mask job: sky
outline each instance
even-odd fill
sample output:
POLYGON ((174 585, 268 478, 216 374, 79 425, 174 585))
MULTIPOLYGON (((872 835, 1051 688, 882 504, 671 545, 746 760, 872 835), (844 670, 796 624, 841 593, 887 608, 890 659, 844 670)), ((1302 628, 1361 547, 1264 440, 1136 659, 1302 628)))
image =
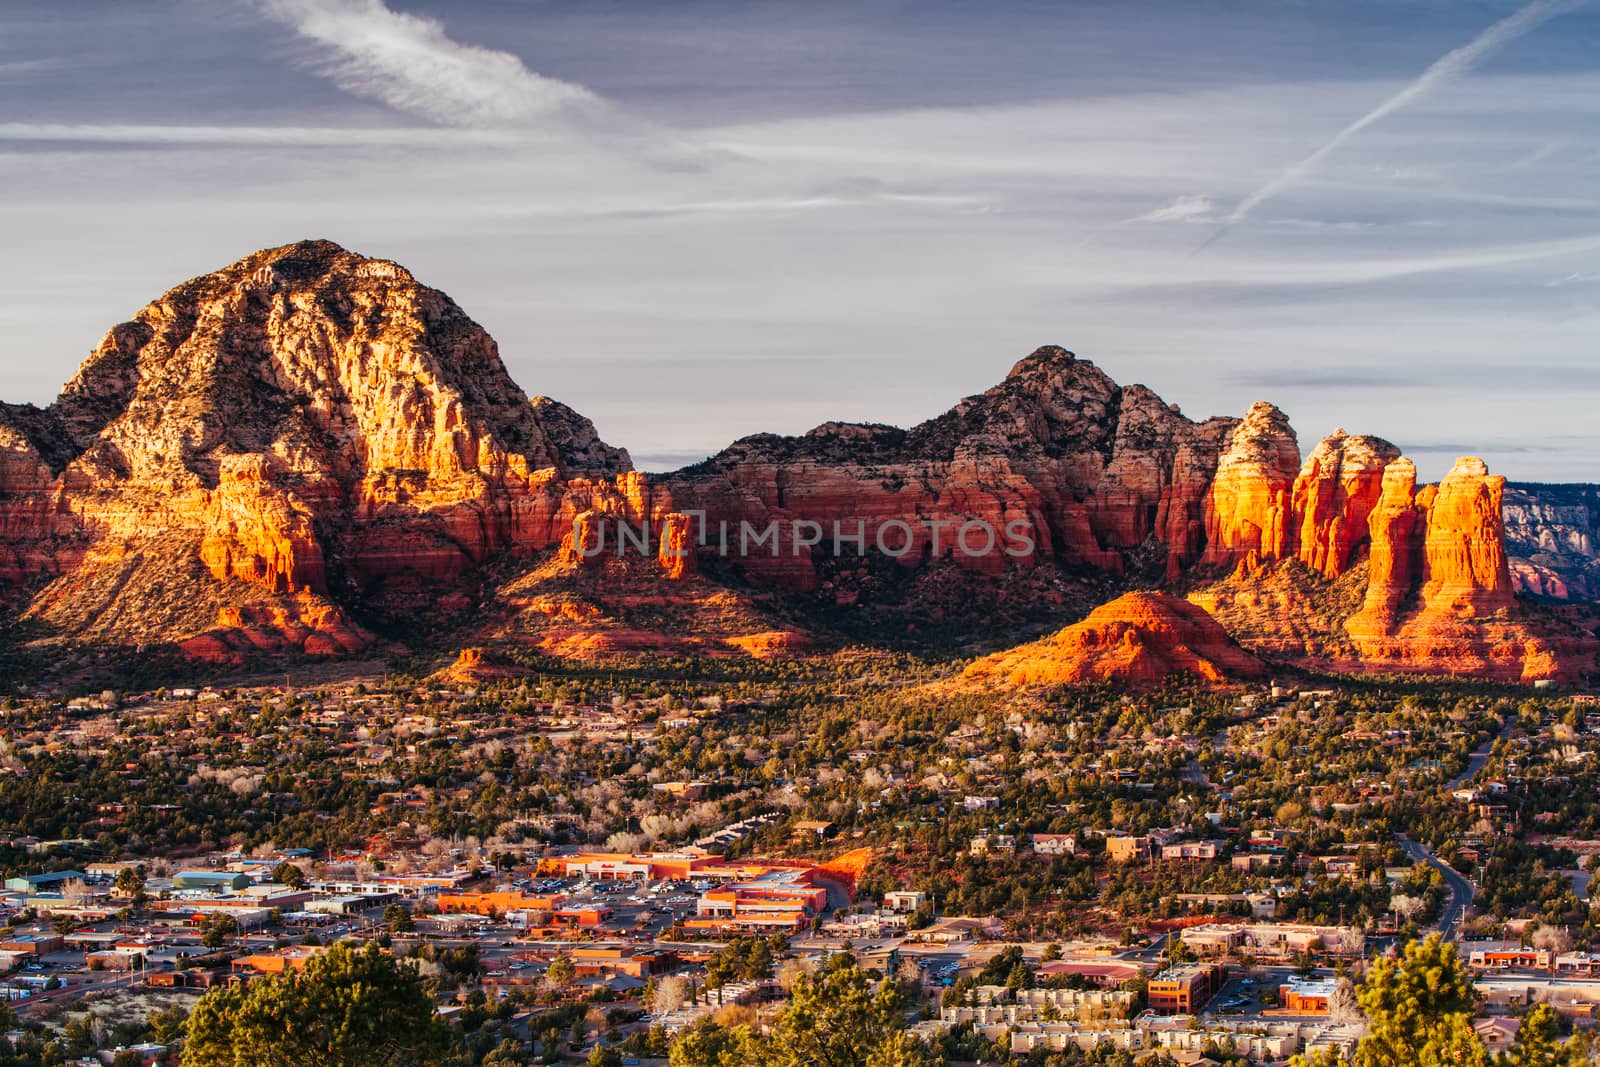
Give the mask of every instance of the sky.
POLYGON ((575 406, 647 470, 680 467, 750 432, 798 433, 832 419, 914 424, 999 381, 1016 360, 1044 343, 1066 346, 1125 384, 1145 383, 1192 417, 1241 413, 1261 398, 1288 411, 1306 452, 1335 426, 1392 439, 1433 479, 1466 453, 1515 480, 1600 482, 1600 1, 1385 0, 960 2, 689 0, 5 0, 0 26, 0 398, 46 404, 106 331, 171 286, 264 247, 315 236, 404 264, 489 329, 519 385, 575 406))

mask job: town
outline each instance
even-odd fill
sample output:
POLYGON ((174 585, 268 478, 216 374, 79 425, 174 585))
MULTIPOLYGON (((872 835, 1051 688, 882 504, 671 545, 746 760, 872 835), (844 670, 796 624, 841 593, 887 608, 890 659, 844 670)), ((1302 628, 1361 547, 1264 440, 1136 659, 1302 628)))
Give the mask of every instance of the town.
POLYGON ((1353 1048, 1368 1028, 1355 989, 1370 966, 1436 935, 1475 977, 1474 1026, 1485 1049, 1509 1050, 1533 1009, 1582 1034, 1600 1006, 1600 958, 1587 885, 1600 842, 1600 704, 1580 695, 1418 683, 1064 692, 1026 707, 922 686, 915 662, 779 663, 719 677, 699 663, 635 678, 598 668, 530 670, 506 677, 360 675, 302 685, 266 683, 11 699, 4 710, 0 797, 5 827, 0 964, 16 1062, 176 1064, 189 1014, 207 993, 315 971, 319 958, 367 946, 419 969, 465 1063, 694 1061, 696 1044, 784 1011, 800 986, 843 967, 904 994, 896 1027, 949 1062, 1105 1063, 1112 1053, 1167 1062, 1271 1062, 1353 1048))

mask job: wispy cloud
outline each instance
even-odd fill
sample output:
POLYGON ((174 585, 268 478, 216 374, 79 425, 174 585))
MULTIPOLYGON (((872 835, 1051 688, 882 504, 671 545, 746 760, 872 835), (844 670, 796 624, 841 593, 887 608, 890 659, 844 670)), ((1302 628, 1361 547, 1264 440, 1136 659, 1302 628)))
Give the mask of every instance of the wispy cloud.
POLYGON ((1164 276, 1146 267, 1122 274, 1114 268, 1099 268, 1094 278, 1103 284, 1139 288, 1183 286, 1255 287, 1263 291, 1288 287, 1358 285, 1429 274, 1500 267, 1568 255, 1600 251, 1600 232, 1569 238, 1476 247, 1419 255, 1346 259, 1229 259, 1209 263, 1203 275, 1176 263, 1164 276))
POLYGON ((1600 272, 1573 272, 1561 277, 1552 279, 1544 283, 1546 288, 1555 288, 1576 285, 1583 285, 1600 283, 1600 272))
POLYGON ((561 108, 595 104, 599 99, 584 87, 530 71, 515 54, 454 42, 435 19, 392 11, 380 0, 261 0, 261 8, 270 16, 286 24, 321 51, 320 69, 343 90, 446 125, 483 126, 518 124, 561 108))
POLYGON ((1243 198, 1228 216, 1223 227, 1208 243, 1214 242, 1231 227, 1244 221, 1259 206, 1300 183, 1334 152, 1369 127, 1411 105, 1438 87, 1465 74, 1482 59, 1558 15, 1579 7, 1584 0, 1536 0, 1515 13, 1493 24, 1468 43, 1446 54, 1403 88, 1346 126, 1313 152, 1287 168, 1243 198))
POLYGON ((7 78, 55 69, 64 65, 61 59, 53 57, 41 57, 22 60, 8 61, 0 61, 0 78, 7 78))
POLYGON ((1167 222, 1200 223, 1214 221, 1216 213, 1215 203, 1210 197, 1201 195, 1180 195, 1166 205, 1139 216, 1129 221, 1162 223, 1167 222))
POLYGON ((327 147, 333 149, 385 145, 514 145, 530 143, 531 131, 498 129, 450 129, 434 127, 249 126, 181 125, 125 123, 11 123, 0 123, 0 142, 66 142, 138 145, 327 147))

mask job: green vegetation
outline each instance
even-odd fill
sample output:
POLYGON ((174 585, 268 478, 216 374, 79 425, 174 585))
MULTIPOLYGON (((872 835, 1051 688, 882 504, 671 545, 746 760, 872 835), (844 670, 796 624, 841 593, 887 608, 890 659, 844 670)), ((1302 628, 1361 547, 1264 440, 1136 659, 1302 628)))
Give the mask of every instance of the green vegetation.
POLYGON ((371 944, 359 952, 339 944, 309 960, 304 970, 258 980, 248 985, 213 989, 198 1002, 188 1022, 182 1067, 419 1067, 449 1063, 450 1037, 444 1025, 435 1018, 433 995, 414 967, 397 961, 371 944))
POLYGON ((906 1034, 908 1000, 902 987, 892 978, 873 984, 851 955, 842 953, 832 957, 817 975, 799 975, 791 990, 789 1003, 782 1009, 768 1032, 759 1032, 745 1025, 724 1028, 709 1020, 687 1031, 671 1046, 670 1067, 813 1067, 824 1064, 834 1067, 932 1067, 943 1059, 906 1034))

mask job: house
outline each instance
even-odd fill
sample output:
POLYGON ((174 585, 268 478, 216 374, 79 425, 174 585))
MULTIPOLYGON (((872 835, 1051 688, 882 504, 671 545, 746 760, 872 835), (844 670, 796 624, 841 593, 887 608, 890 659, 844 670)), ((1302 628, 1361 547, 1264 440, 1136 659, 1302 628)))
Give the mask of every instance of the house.
POLYGON ((1113 835, 1106 838, 1106 854, 1109 861, 1117 863, 1139 862, 1148 858, 1150 851, 1150 838, 1143 836, 1113 835))
POLYGON ((1053 856, 1075 856, 1077 852, 1077 840, 1075 835, 1043 833, 1031 835, 1031 847, 1034 855, 1053 856))
POLYGON ((970 842, 969 849, 970 853, 975 856, 987 855, 991 853, 1014 853, 1016 848, 1016 839, 1013 835, 993 834, 981 834, 973 837, 970 842))
POLYGON ((1521 1024, 1519 1019, 1506 1016, 1494 1016, 1489 1018, 1476 1020, 1473 1027, 1491 1055, 1508 1052, 1516 1040, 1521 1024))
POLYGON ((1178 842, 1161 846, 1161 856, 1163 860, 1190 861, 1214 861, 1220 856, 1223 846, 1222 842, 1214 840, 1178 842))

